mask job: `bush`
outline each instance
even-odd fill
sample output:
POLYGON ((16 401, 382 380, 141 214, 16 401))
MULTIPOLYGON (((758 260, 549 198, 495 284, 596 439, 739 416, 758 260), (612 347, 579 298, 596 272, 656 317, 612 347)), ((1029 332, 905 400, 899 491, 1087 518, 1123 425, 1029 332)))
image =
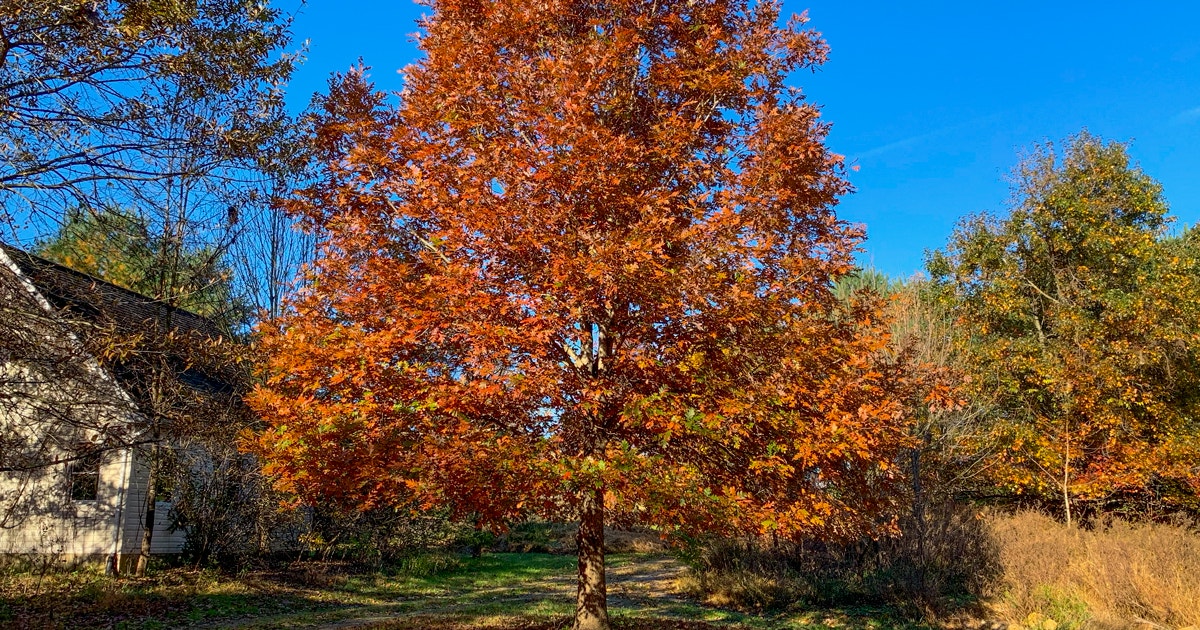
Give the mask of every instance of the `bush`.
POLYGON ((982 596, 997 579, 996 550, 981 519, 965 509, 946 507, 930 511, 920 520, 911 517, 901 522, 901 536, 882 540, 859 540, 844 545, 814 541, 789 542, 754 539, 708 541, 692 551, 692 571, 682 579, 680 587, 710 603, 750 611, 793 608, 805 605, 892 604, 915 605, 922 612, 938 610, 957 600, 982 596))
POLYGON ((326 562, 334 559, 357 566, 377 569, 403 562, 424 552, 446 550, 460 545, 463 539, 475 534, 470 526, 450 520, 447 514, 435 512, 421 512, 405 508, 360 511, 351 509, 343 510, 326 507, 312 509, 308 532, 300 537, 308 556, 326 562))
MULTIPOLYGON (((576 537, 578 530, 578 524, 531 519, 513 524, 508 530, 496 538, 490 546, 491 550, 503 552, 569 554, 576 554, 576 537)), ((604 548, 606 553, 645 553, 667 550, 667 544, 657 533, 647 530, 606 528, 604 548)))
POLYGON ((999 550, 982 513, 966 506, 946 502, 926 509, 919 517, 911 514, 900 521, 901 535, 880 540, 869 557, 877 568, 870 591, 881 596, 904 599, 927 609, 938 610, 948 601, 964 597, 977 598, 986 593, 999 579, 998 558, 999 550))
POLYGON ((173 502, 169 516, 173 527, 186 530, 183 558, 195 566, 216 566, 230 571, 242 569, 276 551, 294 550, 302 519, 300 512, 283 510, 279 507, 281 497, 262 474, 259 462, 251 456, 237 452, 231 445, 193 445, 187 449, 181 449, 170 458, 164 458, 161 475, 170 481, 169 497, 173 502))
POLYGON ((566 554, 575 552, 577 525, 532 519, 513 524, 508 530, 497 537, 491 547, 493 551, 523 553, 543 553, 566 554))
POLYGON ((680 590, 701 598, 708 604, 752 612, 781 609, 814 599, 817 593, 811 581, 796 567, 797 549, 791 545, 776 547, 753 539, 718 539, 707 543, 692 551, 692 569, 681 577, 678 584, 680 590))

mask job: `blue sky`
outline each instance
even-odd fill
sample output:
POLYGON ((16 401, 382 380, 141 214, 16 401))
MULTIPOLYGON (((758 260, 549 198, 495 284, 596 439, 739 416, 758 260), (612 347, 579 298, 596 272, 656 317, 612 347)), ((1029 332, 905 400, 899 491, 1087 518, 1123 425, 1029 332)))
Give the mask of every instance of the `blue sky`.
MULTIPOLYGON (((1200 223, 1200 1, 1145 1, 1137 3, 1096 1, 906 2, 826 0, 784 1, 785 13, 809 11, 810 27, 822 32, 832 49, 830 61, 813 74, 803 73, 794 78, 834 125, 828 144, 860 168, 850 176, 858 191, 841 202, 840 217, 867 225, 868 237, 861 259, 894 276, 908 276, 921 268, 925 250, 941 247, 959 217, 975 211, 1003 212, 1010 194, 1004 178, 1024 150, 1041 141, 1061 139, 1085 127, 1104 138, 1131 142, 1131 154, 1163 186, 1179 225, 1200 223)), ((289 102, 297 109, 324 86, 330 72, 346 70, 361 57, 381 89, 399 89, 399 69, 417 57, 410 35, 417 30, 414 20, 427 9, 405 0, 313 0, 298 13, 293 29, 298 40, 309 39, 307 61, 296 74, 289 89, 289 102)))

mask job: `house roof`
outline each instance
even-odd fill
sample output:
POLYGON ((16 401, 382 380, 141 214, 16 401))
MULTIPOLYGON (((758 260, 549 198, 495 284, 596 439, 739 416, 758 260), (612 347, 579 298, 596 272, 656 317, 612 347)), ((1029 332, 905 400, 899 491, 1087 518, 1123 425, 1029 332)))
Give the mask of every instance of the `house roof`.
MULTIPOLYGON (((17 267, 20 275, 55 309, 68 315, 64 323, 82 333, 76 326, 80 323, 93 323, 102 326, 112 325, 118 330, 132 333, 154 330, 162 334, 170 332, 201 336, 213 340, 226 337, 219 326, 210 319, 91 276, 0 242, 0 252, 17 267)), ((211 372, 199 366, 192 366, 181 359, 176 369, 181 383, 206 396, 230 394, 235 389, 219 368, 211 372)), ((119 362, 106 366, 112 375, 128 390, 136 387, 139 377, 138 372, 119 362)), ((0 274, 12 271, 0 265, 0 274)))
POLYGON ((173 330, 189 334, 197 334, 214 339, 223 336, 220 327, 210 319, 126 289, 92 276, 34 255, 1 242, 0 248, 19 269, 21 273, 54 307, 68 311, 77 316, 93 321, 108 320, 120 327, 145 327, 149 325, 164 331, 173 330))

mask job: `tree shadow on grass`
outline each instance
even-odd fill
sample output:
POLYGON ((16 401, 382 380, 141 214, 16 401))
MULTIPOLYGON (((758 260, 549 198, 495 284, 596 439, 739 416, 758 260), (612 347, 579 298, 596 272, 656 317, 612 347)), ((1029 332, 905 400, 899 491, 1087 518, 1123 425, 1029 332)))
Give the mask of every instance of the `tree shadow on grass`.
MULTIPOLYGON (((520 630, 555 629, 568 626, 574 600, 574 557, 543 554, 495 554, 461 562, 456 568, 423 575, 354 572, 352 567, 329 567, 313 563, 294 565, 287 570, 252 572, 233 577, 210 572, 165 570, 142 580, 118 580, 94 573, 57 574, 36 585, 11 575, 0 582, 0 628, 105 628, 142 629, 187 627, 216 629, 235 628, 443 628, 488 627, 520 630)), ((763 630, 840 627, 855 630, 928 627, 907 622, 890 610, 832 610, 782 616, 758 616, 702 605, 675 592, 675 580, 684 565, 667 555, 613 557, 609 605, 617 630, 648 628, 691 630, 738 627, 763 630)))

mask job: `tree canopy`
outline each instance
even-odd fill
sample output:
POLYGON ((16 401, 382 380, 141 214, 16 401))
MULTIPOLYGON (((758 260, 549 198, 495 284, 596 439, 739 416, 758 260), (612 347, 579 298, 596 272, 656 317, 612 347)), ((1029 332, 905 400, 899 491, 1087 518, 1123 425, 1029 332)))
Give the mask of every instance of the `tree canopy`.
POLYGON ((252 400, 270 425, 258 445, 284 486, 311 501, 341 501, 359 505, 446 504, 496 525, 530 511, 579 519, 580 580, 576 627, 606 627, 602 528, 606 518, 653 523, 667 531, 721 531, 854 536, 886 526, 898 475, 891 463, 908 438, 906 369, 887 354, 888 332, 869 296, 839 302, 832 282, 849 272, 862 233, 833 213, 838 198, 847 191, 842 158, 824 146, 828 125, 787 77, 824 60, 826 45, 796 17, 783 26, 773 3, 614 0, 531 4, 448 0, 435 2, 419 42, 426 56, 406 71, 406 87, 392 108, 359 71, 333 81, 312 141, 324 166, 317 182, 290 201, 288 208, 326 236, 306 289, 292 297, 282 317, 261 332, 267 379, 252 400))
MULTIPOLYGON (((79 217, 93 215, 89 222, 116 208, 142 222, 147 241, 225 258, 238 290, 255 308, 274 313, 282 290, 308 252, 309 242, 295 237, 272 202, 300 178, 307 159, 295 119, 285 109, 282 90, 299 58, 289 50, 291 19, 279 8, 251 0, 184 0, 180 2, 0 0, 0 222, 9 240, 33 245, 85 227, 79 217)), ((192 289, 182 286, 148 291, 157 298, 192 289)), ((118 238, 111 251, 130 244, 118 238)), ((156 264, 174 264, 160 255, 156 264)))
MULTIPOLYGON (((284 121, 279 85, 289 77, 295 58, 279 51, 289 40, 288 25, 278 10, 247 0, 185 0, 177 2, 148 2, 140 0, 3 0, 0 4, 0 93, 4 114, 0 122, 0 192, 11 201, 29 201, 28 211, 47 205, 86 204, 113 184, 142 182, 190 174, 196 165, 185 166, 169 158, 182 152, 204 152, 208 165, 234 158, 251 162, 264 155, 262 144, 284 121)), ((17 212, 16 204, 8 203, 7 212, 17 212)))
POLYGON ((957 340, 962 348, 972 396, 995 402, 994 431, 985 438, 999 447, 997 477, 1002 486, 1039 496, 1057 496, 1069 522, 1073 503, 1130 508, 1159 498, 1174 504, 1194 502, 1199 489, 1193 466, 1197 456, 1196 391, 1198 258, 1186 245, 1192 238, 1166 238, 1169 220, 1160 185, 1131 163, 1124 144, 1103 141, 1084 132, 1060 147, 1044 146, 1015 170, 1013 207, 1007 217, 972 216, 963 222, 944 251, 933 254, 928 266, 952 306, 957 340))

